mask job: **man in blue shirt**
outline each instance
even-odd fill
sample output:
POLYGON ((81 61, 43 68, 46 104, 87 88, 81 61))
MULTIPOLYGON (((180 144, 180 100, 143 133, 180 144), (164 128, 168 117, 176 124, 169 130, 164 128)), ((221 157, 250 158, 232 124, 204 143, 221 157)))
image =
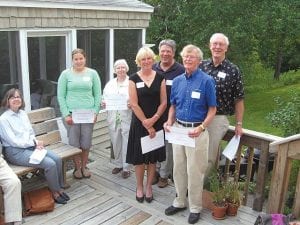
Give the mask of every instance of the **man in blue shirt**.
POLYGON ((165 132, 170 132, 170 126, 179 127, 183 129, 188 129, 188 136, 195 139, 195 147, 188 147, 181 145, 173 144, 174 171, 173 174, 177 195, 172 205, 165 210, 165 215, 172 215, 185 209, 187 204, 186 199, 186 193, 188 189, 188 199, 190 212, 188 220, 189 224, 194 224, 199 220, 202 207, 202 196, 204 175, 208 164, 208 152, 209 136, 206 128, 215 116, 216 110, 216 106, 215 83, 212 77, 201 71, 198 67, 203 57, 203 53, 197 46, 191 45, 186 45, 181 52, 185 73, 175 78, 172 86, 170 99, 171 105, 168 116, 168 120, 164 125, 165 132))
MULTIPOLYGON (((176 45, 175 41, 170 39, 165 39, 167 40, 162 40, 159 44, 159 50, 160 62, 157 62, 153 67, 154 70, 163 75, 166 81, 167 99, 167 107, 163 115, 164 121, 167 121, 168 113, 170 105, 170 96, 173 79, 179 75, 183 74, 185 70, 183 66, 180 63, 176 62, 174 58, 176 50, 176 45)), ((158 187, 163 188, 168 185, 168 178, 172 173, 173 167, 173 163, 172 144, 166 141, 166 160, 163 162, 157 164, 157 178, 154 183, 158 183, 158 187)))

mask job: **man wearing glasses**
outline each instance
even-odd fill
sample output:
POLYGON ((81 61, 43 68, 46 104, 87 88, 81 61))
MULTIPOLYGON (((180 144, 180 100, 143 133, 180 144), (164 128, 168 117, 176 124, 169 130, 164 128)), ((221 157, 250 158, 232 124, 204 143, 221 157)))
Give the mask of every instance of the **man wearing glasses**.
POLYGON ((175 78, 172 86, 170 99, 171 105, 169 110, 168 119, 164 125, 165 132, 171 132, 171 126, 182 129, 183 133, 187 132, 189 137, 195 141, 195 147, 189 147, 173 143, 174 173, 173 171, 174 180, 177 196, 170 207, 165 210, 165 215, 172 215, 186 209, 187 203, 187 198, 186 194, 188 189, 188 200, 190 213, 188 220, 189 224, 194 224, 199 220, 202 207, 202 196, 204 175, 208 164, 208 152, 209 136, 206 128, 212 120, 216 112, 216 106, 215 83, 211 77, 198 68, 203 56, 202 52, 197 46, 191 45, 186 45, 181 52, 185 73, 175 78))
MULTIPOLYGON (((176 50, 176 45, 175 41, 170 39, 166 39, 161 41, 159 45, 159 51, 160 61, 153 66, 153 69, 157 72, 163 75, 166 81, 167 99, 167 107, 163 116, 166 122, 167 118, 170 105, 170 96, 173 79, 179 75, 183 74, 185 70, 183 66, 180 63, 176 62, 174 58, 176 50)), ((173 165, 173 160, 172 145, 166 141, 166 161, 157 164, 157 173, 156 178, 153 183, 154 184, 158 182, 158 187, 163 188, 168 185, 168 178, 171 174, 172 177, 173 165)))
POLYGON ((228 129, 229 125, 228 116, 235 114, 235 134, 241 136, 243 132, 242 129, 242 125, 244 109, 244 91, 241 74, 239 68, 228 60, 225 55, 228 49, 229 41, 227 37, 221 33, 216 33, 211 36, 209 44, 212 58, 207 60, 203 60, 199 68, 214 78, 216 85, 217 107, 217 111, 216 115, 211 123, 208 127, 210 137, 209 142, 208 168, 206 174, 208 174, 210 169, 215 166, 218 161, 219 149, 219 144, 228 129))

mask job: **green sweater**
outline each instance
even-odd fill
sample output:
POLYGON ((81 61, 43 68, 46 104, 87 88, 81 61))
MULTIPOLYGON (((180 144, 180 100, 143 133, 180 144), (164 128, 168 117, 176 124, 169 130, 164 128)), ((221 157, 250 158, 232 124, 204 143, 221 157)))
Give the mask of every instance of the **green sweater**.
POLYGON ((93 109, 96 114, 98 114, 100 109, 101 93, 101 84, 98 73, 94 69, 87 68, 83 73, 74 73, 71 69, 67 69, 62 72, 58 80, 57 97, 61 112, 63 117, 65 117, 71 114, 72 110, 77 109, 93 109))

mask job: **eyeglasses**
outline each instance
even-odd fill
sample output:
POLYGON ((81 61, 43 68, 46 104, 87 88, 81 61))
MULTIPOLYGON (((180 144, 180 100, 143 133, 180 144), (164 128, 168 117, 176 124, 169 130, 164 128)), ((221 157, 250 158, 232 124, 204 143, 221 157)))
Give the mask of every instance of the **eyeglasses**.
POLYGON ((200 57, 195 56, 187 55, 182 57, 184 58, 182 59, 189 59, 193 60, 198 58, 200 57))
POLYGON ((211 45, 215 47, 219 45, 221 47, 225 46, 227 44, 220 42, 214 42, 210 44, 213 44, 211 45))
POLYGON ((16 99, 20 99, 22 97, 18 96, 13 96, 9 97, 9 100, 13 99, 12 100, 16 99))

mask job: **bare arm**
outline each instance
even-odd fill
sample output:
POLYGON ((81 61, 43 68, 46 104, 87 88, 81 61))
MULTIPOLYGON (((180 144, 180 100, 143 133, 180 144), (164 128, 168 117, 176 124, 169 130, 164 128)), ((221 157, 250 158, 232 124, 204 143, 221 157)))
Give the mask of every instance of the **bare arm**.
POLYGON ((169 127, 173 125, 175 121, 175 105, 171 105, 168 113, 168 119, 164 124, 164 128, 166 132, 170 132, 170 131, 169 127))
POLYGON ((241 136, 243 134, 242 125, 244 110, 244 101, 242 98, 241 100, 237 100, 235 104, 235 117, 236 121, 235 130, 235 135, 237 135, 241 136))

